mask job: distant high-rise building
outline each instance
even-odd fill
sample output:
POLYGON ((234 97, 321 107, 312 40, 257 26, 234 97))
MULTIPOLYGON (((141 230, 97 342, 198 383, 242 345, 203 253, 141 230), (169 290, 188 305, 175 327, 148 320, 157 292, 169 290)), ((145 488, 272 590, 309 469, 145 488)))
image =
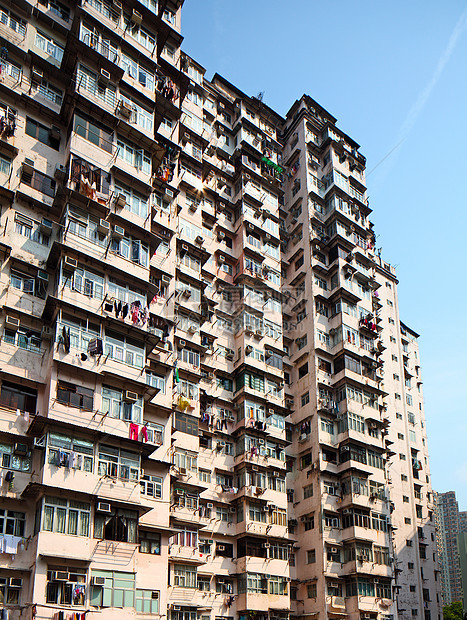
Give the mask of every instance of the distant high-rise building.
MULTIPOLYGON (((209 81, 202 66, 181 49, 182 0, 0 0, 0 328, 0 607, 5 620, 139 620, 290 620, 440 620, 432 495, 417 332, 400 321, 396 271, 377 250, 365 180, 366 158, 332 115, 306 94, 295 101, 285 117, 217 74, 209 81)), ((342 53, 358 89, 366 88, 350 48, 342 53)), ((283 37, 262 51, 263 64, 274 64, 288 33, 283 37)), ((316 79, 333 79, 324 49, 316 79)), ((238 31, 238 46, 249 43, 238 31)))
POLYGON ((465 531, 465 512, 459 513, 455 492, 451 491, 443 493, 435 493, 435 508, 436 532, 439 564, 441 575, 441 592, 444 605, 463 600, 463 593, 459 560, 458 545, 458 536, 460 532, 465 531), (460 514, 462 514, 462 528, 460 524, 460 514))
POLYGON ((459 514, 459 532, 467 532, 467 511, 460 511, 459 514))

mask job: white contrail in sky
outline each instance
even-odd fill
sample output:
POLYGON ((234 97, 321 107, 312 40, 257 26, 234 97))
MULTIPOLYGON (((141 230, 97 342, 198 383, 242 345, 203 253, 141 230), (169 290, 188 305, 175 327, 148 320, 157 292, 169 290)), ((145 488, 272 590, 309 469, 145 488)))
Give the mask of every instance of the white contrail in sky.
POLYGON ((426 104, 452 54, 459 39, 467 25, 467 7, 457 22, 446 46, 439 59, 432 76, 426 85, 420 93, 417 99, 411 108, 399 132, 397 143, 376 165, 366 176, 367 177, 387 159, 405 140, 413 128, 418 118, 426 104))

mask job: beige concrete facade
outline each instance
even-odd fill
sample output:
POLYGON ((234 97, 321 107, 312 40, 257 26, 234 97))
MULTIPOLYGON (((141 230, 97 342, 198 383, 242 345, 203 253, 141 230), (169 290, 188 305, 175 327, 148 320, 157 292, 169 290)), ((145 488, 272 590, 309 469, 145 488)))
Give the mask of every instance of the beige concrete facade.
POLYGON ((336 120, 306 95, 294 104, 285 118, 217 75, 207 81, 203 67, 180 50, 182 1, 152 0, 1 2, 0 33, 5 42, 0 59, 1 342, 0 431, 0 608, 7 607, 10 620, 37 618, 65 620, 72 614, 110 618, 168 617, 172 620, 286 620, 290 617, 332 619, 439 618, 437 570, 417 335, 399 320, 396 272, 376 252, 365 185, 365 161, 356 144, 336 127, 336 120))

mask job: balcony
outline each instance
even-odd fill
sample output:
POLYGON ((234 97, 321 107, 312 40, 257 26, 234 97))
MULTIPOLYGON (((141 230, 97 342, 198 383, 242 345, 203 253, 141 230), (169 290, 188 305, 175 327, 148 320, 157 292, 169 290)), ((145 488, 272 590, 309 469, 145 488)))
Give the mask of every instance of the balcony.
POLYGON ((288 594, 284 595, 276 595, 264 593, 243 593, 237 595, 236 602, 237 609, 255 611, 262 611, 267 612, 271 610, 288 610, 290 606, 290 599, 288 594))
POLYGON ((42 367, 44 360, 49 352, 48 348, 41 346, 34 346, 29 343, 23 342, 20 344, 15 344, 7 343, 4 334, 1 340, 0 355, 0 364, 3 371, 19 378, 27 379, 32 381, 43 382, 42 367))

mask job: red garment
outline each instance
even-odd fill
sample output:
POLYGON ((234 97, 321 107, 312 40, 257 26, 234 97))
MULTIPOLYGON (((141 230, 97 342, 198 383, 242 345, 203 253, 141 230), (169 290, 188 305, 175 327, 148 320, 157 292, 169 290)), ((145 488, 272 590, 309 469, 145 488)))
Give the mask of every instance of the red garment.
POLYGON ((138 437, 139 427, 137 424, 131 423, 130 424, 129 430, 130 434, 130 439, 137 441, 138 441, 138 437))
POLYGON ((148 442, 148 437, 147 428, 146 426, 142 426, 141 430, 141 434, 145 442, 148 442))

